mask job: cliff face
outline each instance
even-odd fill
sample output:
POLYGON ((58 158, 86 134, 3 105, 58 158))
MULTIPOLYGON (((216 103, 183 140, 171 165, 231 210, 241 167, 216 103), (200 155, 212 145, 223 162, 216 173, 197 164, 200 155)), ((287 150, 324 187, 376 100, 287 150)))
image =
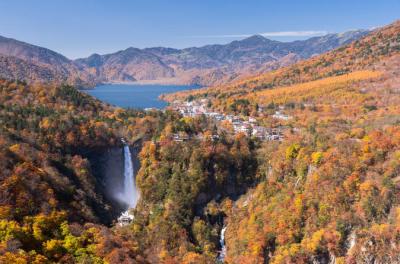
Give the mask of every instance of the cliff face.
MULTIPOLYGON (((88 155, 93 173, 98 181, 98 182, 105 199, 112 205, 112 209, 110 221, 117 218, 122 212, 126 210, 126 205, 117 198, 117 194, 122 192, 124 188, 124 152, 122 147, 111 147, 111 148, 95 150, 88 155)), ((136 175, 140 167, 140 163, 138 158, 138 154, 141 148, 140 144, 136 144, 130 147, 134 173, 136 175)))
POLYGON ((66 83, 79 86, 91 86, 103 82, 126 82, 143 81, 163 83, 188 84, 198 84, 206 86, 228 82, 242 77, 272 70, 327 51, 357 39, 369 33, 362 30, 311 38, 303 41, 285 42, 273 41, 258 35, 223 45, 211 45, 181 49, 159 47, 143 49, 129 48, 110 54, 102 55, 94 54, 86 58, 71 60, 56 52, 20 41, 0 36, 0 78, 17 79, 31 82, 54 83, 66 83))

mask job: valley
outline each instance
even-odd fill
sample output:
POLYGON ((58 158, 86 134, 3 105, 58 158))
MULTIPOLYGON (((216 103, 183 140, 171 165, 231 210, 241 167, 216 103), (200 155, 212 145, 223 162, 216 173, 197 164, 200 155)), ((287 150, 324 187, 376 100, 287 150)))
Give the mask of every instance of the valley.
MULTIPOLYGON (((0 263, 82 263, 109 264, 114 263, 259 264, 313 263, 317 264, 400 263, 400 20, 390 24, 369 30, 356 30, 284 42, 266 38, 259 33, 226 43, 187 48, 129 48, 104 55, 94 54, 86 58, 72 60, 54 51, 0 36, 0 263)), ((233 35, 217 35, 224 39, 233 35)))

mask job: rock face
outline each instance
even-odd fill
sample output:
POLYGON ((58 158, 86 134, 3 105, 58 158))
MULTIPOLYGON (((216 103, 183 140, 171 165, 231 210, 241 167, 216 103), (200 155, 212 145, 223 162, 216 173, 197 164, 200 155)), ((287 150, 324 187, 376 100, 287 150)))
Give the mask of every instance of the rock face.
POLYGON ((10 79, 21 79, 31 82, 35 81, 65 83, 84 86, 88 86, 103 82, 122 82, 145 81, 164 83, 212 85, 230 81, 242 77, 272 70, 327 51, 360 38, 368 33, 368 31, 359 30, 338 34, 330 34, 301 41, 287 42, 274 41, 258 35, 223 45, 211 45, 181 49, 159 47, 143 49, 131 48, 105 55, 94 54, 86 58, 71 60, 51 50, 8 38, 0 37, 0 77, 10 79))
MULTIPOLYGON (((90 153, 87 157, 90 161, 92 170, 94 174, 99 181, 105 198, 109 204, 111 204, 113 209, 112 211, 113 219, 116 219, 122 212, 126 210, 126 204, 118 198, 118 194, 124 191, 124 149, 121 147, 114 147, 107 149, 101 149, 90 153)), ((132 156, 131 156, 133 168, 133 173, 136 175, 140 167, 140 162, 138 158, 138 154, 140 151, 141 147, 140 143, 132 146, 130 148, 132 156)))

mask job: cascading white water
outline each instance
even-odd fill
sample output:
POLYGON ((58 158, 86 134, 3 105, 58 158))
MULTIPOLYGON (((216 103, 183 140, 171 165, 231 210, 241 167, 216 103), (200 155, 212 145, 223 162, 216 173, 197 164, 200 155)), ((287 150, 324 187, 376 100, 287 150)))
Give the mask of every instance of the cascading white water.
POLYGON ((134 208, 136 205, 138 197, 136 187, 134 171, 131 155, 130 149, 128 145, 124 145, 124 191, 123 195, 125 198, 126 203, 128 204, 129 208, 134 208))
POLYGON ((135 208, 136 205, 139 197, 138 191, 137 191, 133 165, 132 160, 130 149, 128 144, 123 140, 122 141, 124 145, 124 177, 123 188, 122 190, 117 196, 120 201, 125 203, 127 205, 127 209, 135 208))
POLYGON ((221 231, 220 237, 220 241, 221 249, 218 255, 218 261, 223 262, 225 258, 226 254, 225 236, 225 232, 227 227, 225 226, 224 226, 221 231))
POLYGON ((132 162, 132 158, 129 146, 123 139, 122 142, 124 145, 124 183, 122 192, 117 195, 119 200, 123 201, 127 206, 127 211, 122 213, 118 220, 120 226, 127 224, 133 220, 133 215, 129 211, 129 209, 135 208, 139 197, 139 194, 136 187, 136 183, 135 179, 133 163, 132 162))

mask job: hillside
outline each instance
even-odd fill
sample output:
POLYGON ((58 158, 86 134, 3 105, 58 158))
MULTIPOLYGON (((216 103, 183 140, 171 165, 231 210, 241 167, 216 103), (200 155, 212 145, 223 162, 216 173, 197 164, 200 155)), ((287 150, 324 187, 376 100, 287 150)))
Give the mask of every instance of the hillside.
MULTIPOLYGON (((217 99, 212 101, 218 104, 220 98, 222 103, 231 103, 235 98, 244 98, 248 95, 254 95, 254 92, 265 90, 307 82, 334 76, 338 76, 358 70, 365 69, 373 69, 382 63, 382 61, 397 54, 399 48, 397 30, 398 32, 399 22, 393 24, 382 29, 376 30, 361 39, 319 56, 297 63, 292 66, 286 67, 273 71, 247 78, 243 78, 237 81, 225 85, 215 86, 198 90, 183 92, 172 95, 166 96, 167 99, 192 97, 217 99)), ((223 105, 224 110, 228 110, 229 105, 223 105)))
POLYGON ((0 72, 0 78, 23 80, 30 82, 38 82, 50 84, 56 84, 67 83, 79 86, 89 86, 94 84, 92 77, 83 69, 76 66, 73 62, 62 55, 48 49, 40 47, 12 39, 3 37, 0 36, 0 53, 1 57, 0 72))
POLYGON ((86 58, 71 60, 62 55, 51 50, 9 38, 0 37, 0 53, 2 57, 0 67, 0 78, 24 80, 30 83, 37 82, 59 84, 65 83, 78 86, 89 87, 99 83, 108 82, 132 82, 137 81, 148 82, 207 85, 227 82, 249 74, 263 72, 278 68, 329 50, 357 39, 365 35, 367 31, 358 30, 339 34, 330 34, 325 36, 311 38, 305 41, 283 42, 273 41, 260 36, 255 36, 239 41, 234 41, 225 45, 210 45, 198 48, 176 49, 159 47, 143 49, 129 48, 110 54, 102 55, 94 54, 86 58))
POLYGON ((399 263, 400 208, 399 161, 400 133, 399 119, 400 107, 399 73, 400 51, 400 21, 372 32, 372 33, 356 42, 324 54, 279 70, 239 81, 233 84, 186 92, 168 96, 170 100, 189 100, 193 103, 205 99, 212 110, 239 115, 245 119, 252 116, 265 126, 287 128, 282 142, 264 142, 257 151, 258 168, 255 176, 260 182, 238 200, 233 202, 228 200, 222 203, 220 208, 226 215, 226 263, 399 263))
POLYGON ((146 139, 154 133, 158 119, 157 114, 147 116, 143 112, 129 111, 111 107, 69 86, 26 85, 25 83, 0 80, 0 263, 94 263, 102 263, 103 259, 114 264, 120 257, 131 263, 137 258, 139 263, 145 262, 136 248, 137 243, 114 233, 109 227, 120 213, 117 205, 107 197, 105 182, 94 169, 100 161, 92 158, 107 153, 108 149, 121 147, 120 137, 123 137, 131 143, 139 138, 146 139))
POLYGON ((235 196, 244 192, 251 183, 255 168, 254 144, 247 138, 226 136, 217 143, 210 138, 216 125, 209 119, 182 119, 178 113, 157 111, 144 112, 111 107, 69 86, 28 85, 24 83, 0 80, 0 263, 122 263, 163 263, 165 258, 178 261, 185 257, 189 262, 197 248, 204 248, 204 262, 213 263, 217 253, 219 222, 212 220, 206 228, 213 233, 201 238, 204 227, 198 217, 205 218, 204 208, 218 195, 222 197, 235 196), (125 227, 113 225, 119 213, 118 205, 107 197, 107 181, 95 170, 104 159, 92 159, 108 152, 109 148, 118 148, 122 151, 121 137, 131 144, 139 139, 144 142, 140 156, 141 167, 136 178, 141 198, 134 211, 135 217, 134 222, 125 227), (185 133, 191 140, 183 142, 173 140, 174 133, 185 133), (200 239, 193 241, 193 234, 200 239))

